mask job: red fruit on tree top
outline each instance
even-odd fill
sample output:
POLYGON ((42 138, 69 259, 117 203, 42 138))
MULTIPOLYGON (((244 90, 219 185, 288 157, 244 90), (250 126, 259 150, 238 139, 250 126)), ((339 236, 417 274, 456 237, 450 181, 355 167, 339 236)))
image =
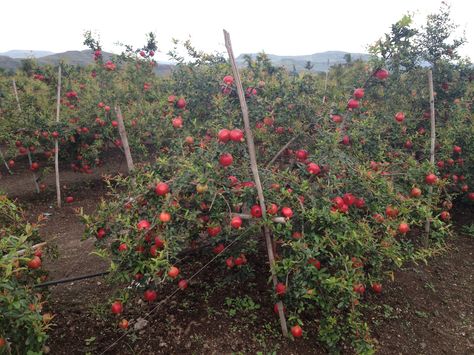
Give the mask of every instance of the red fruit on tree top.
POLYGON ((178 283, 178 287, 183 290, 187 288, 188 287, 188 283, 187 280, 183 279, 181 279, 178 283))
POLYGON ((221 243, 219 244, 213 248, 213 252, 216 254, 220 254, 224 249, 225 248, 223 244, 221 243))
POLYGON ((297 338, 302 337, 303 330, 302 329, 299 325, 294 325, 296 326, 291 327, 291 332, 293 336, 293 337, 297 338))
POLYGON ((171 219, 171 214, 165 211, 164 211, 160 213, 159 218, 161 222, 166 223, 170 221, 171 219))
POLYGON ((149 302, 152 302, 156 300, 157 298, 157 292, 153 290, 146 290, 144 293, 144 299, 149 302))
POLYGON ((112 313, 117 314, 118 314, 122 313, 123 309, 123 306, 121 302, 120 301, 116 301, 112 303, 111 308, 112 313))
POLYGON ((101 239, 105 237, 106 233, 106 230, 103 228, 99 228, 97 232, 97 239, 101 239))
POLYGON ((283 207, 281 210, 281 214, 286 218, 291 218, 293 216, 293 212, 291 208, 287 207, 283 207))
POLYGON ((178 276, 180 271, 178 267, 172 266, 168 272, 168 276, 174 279, 175 278, 178 276))
POLYGON ((440 219, 446 222, 447 221, 451 218, 450 213, 447 211, 442 211, 440 215, 440 219))
POLYGON ((183 127, 183 120, 181 116, 178 116, 172 119, 172 123, 173 127, 178 129, 183 127))
POLYGON ((389 74, 389 72, 385 69, 380 69, 376 71, 374 75, 375 75, 376 78, 380 80, 384 80, 388 78, 389 74))
POLYGON ((363 294, 365 292, 365 288, 363 284, 357 284, 353 286, 354 293, 355 292, 361 294, 363 294))
POLYGON ((391 218, 395 218, 398 214, 399 213, 398 209, 391 207, 393 206, 388 206, 385 211, 387 216, 391 218))
POLYGON ((353 96, 357 99, 361 99, 364 95, 364 89, 362 88, 358 88, 354 90, 353 96))
POLYGON ((251 213, 252 217, 257 218, 263 217, 262 216, 262 210, 260 206, 258 205, 253 205, 251 208, 251 213))
POLYGON ((233 158, 231 154, 229 153, 223 153, 219 158, 219 162, 221 166, 225 167, 230 166, 233 162, 233 158))
POLYGON ((29 260, 27 264, 28 268, 33 269, 37 269, 41 267, 42 262, 39 256, 34 256, 33 258, 29 260))
POLYGON ((286 285, 280 282, 279 284, 278 282, 275 288, 275 290, 278 296, 279 294, 280 296, 285 294, 286 292, 286 285))
POLYGON ((308 263, 314 266, 315 267, 317 267, 315 268, 319 270, 321 269, 321 265, 320 261, 314 258, 310 258, 309 260, 308 258, 308 263))
POLYGON ((344 203, 348 205, 348 206, 352 206, 356 201, 356 197, 351 193, 346 193, 345 195, 344 193, 342 200, 343 198, 344 203))
POLYGON ((422 193, 421 189, 414 187, 411 191, 410 196, 415 198, 420 197, 422 193))
POLYGON ((237 128, 230 131, 230 140, 231 140, 235 142, 240 142, 244 140, 244 135, 243 131, 237 128))
POLYGON ((242 224, 242 221, 241 217, 237 216, 236 216, 232 218, 231 223, 230 223, 232 228, 237 229, 239 229, 240 228, 242 224))
POLYGON ((338 123, 342 122, 342 117, 339 115, 332 115, 331 118, 333 122, 338 123))
POLYGON ((229 141, 230 139, 230 135, 231 131, 227 129, 221 129, 218 133, 218 140, 221 142, 225 143, 229 141))
POLYGON ((373 283, 371 287, 374 292, 378 294, 380 294, 382 291, 382 285, 379 283, 373 283))
POLYGON ((122 329, 128 329, 129 324, 128 320, 124 319, 122 319, 119 323, 119 327, 122 329))
POLYGON ((397 112, 395 115, 395 120, 398 122, 403 122, 405 118, 405 114, 402 112, 397 112))
POLYGON ((234 80, 234 78, 230 75, 228 75, 223 78, 223 81, 226 85, 230 85, 229 86, 233 84, 234 80))
POLYGON ((295 155, 298 161, 305 161, 308 157, 308 152, 305 150, 297 150, 295 153, 295 155))
POLYGON ((408 224, 403 222, 399 224, 398 230, 401 234, 405 234, 409 232, 410 228, 408 224))
POLYGON ((140 220, 137 225, 137 229, 140 230, 146 230, 150 228, 150 222, 147 220, 140 220))
POLYGON ((168 184, 163 182, 160 182, 156 185, 155 190, 156 195, 161 196, 166 195, 169 191, 169 186, 168 184))
POLYGON ((186 102, 184 98, 180 98, 176 103, 176 106, 181 109, 184 109, 186 106, 186 102))
POLYGON ((355 99, 351 99, 349 100, 347 105, 349 109, 354 109, 359 107, 359 101, 355 99))
POLYGON ((267 213, 271 215, 274 215, 278 213, 278 206, 276 204, 272 203, 267 209, 267 213))
POLYGON ((437 176, 435 174, 431 173, 429 174, 425 177, 425 182, 430 185, 432 185, 436 183, 437 181, 437 176))
POLYGON ((309 163, 307 166, 307 170, 310 174, 317 175, 321 172, 320 166, 314 163, 309 163))
POLYGON ((207 231, 210 237, 216 237, 221 231, 221 227, 219 226, 211 226, 207 228, 207 231))
POLYGON ((225 261, 228 268, 233 268, 235 264, 234 265, 234 260, 233 256, 231 256, 227 258, 226 261, 225 261))

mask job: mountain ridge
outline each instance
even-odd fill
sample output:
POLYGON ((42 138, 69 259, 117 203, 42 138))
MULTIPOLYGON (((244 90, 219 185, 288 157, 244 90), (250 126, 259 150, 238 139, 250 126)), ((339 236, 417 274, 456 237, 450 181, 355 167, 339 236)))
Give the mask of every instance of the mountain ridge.
MULTIPOLYGON (((305 70, 306 63, 311 61, 312 71, 319 72, 328 70, 330 66, 345 63, 347 54, 350 54, 353 61, 359 59, 365 61, 369 59, 370 55, 363 53, 354 53, 343 51, 337 51, 333 50, 331 51, 319 52, 307 55, 284 55, 266 54, 274 66, 281 66, 291 71, 295 69, 297 72, 305 70)), ((43 55, 38 57, 30 56, 19 58, 14 58, 6 55, 3 53, 24 53, 27 51, 21 50, 14 50, 0 53, 0 68, 9 71, 15 71, 20 68, 24 59, 33 57, 39 65, 57 65, 61 60, 70 65, 86 66, 93 63, 93 54, 91 50, 74 50, 58 53, 43 55)), ((157 74, 166 74, 170 73, 174 65, 169 63, 158 62, 155 70, 157 74)), ((248 55, 253 59, 257 58, 258 53, 245 53, 239 55, 236 59, 238 66, 245 66, 245 56, 248 55)), ((104 60, 108 60, 115 54, 108 52, 103 52, 103 56, 104 60)), ((38 53, 52 53, 47 51, 30 51, 38 53)))

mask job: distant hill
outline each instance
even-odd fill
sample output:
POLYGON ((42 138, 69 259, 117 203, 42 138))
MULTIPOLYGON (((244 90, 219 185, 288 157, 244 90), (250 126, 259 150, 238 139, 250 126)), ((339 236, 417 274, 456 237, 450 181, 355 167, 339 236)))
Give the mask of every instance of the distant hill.
MULTIPOLYGON (((290 56, 284 56, 269 54, 267 54, 273 65, 278 66, 282 66, 289 70, 293 70, 293 64, 298 72, 303 70, 307 62, 310 61, 313 66, 312 71, 325 71, 332 65, 344 63, 346 62, 344 57, 347 53, 351 55, 351 60, 355 60, 360 59, 366 61, 370 58, 370 55, 362 53, 352 53, 341 51, 325 51, 327 52, 315 53, 310 55, 290 56), (327 65, 329 60, 329 66, 327 65)), ((237 63, 240 65, 244 64, 244 54, 240 54, 236 59, 237 63)), ((251 53, 250 55, 254 60, 257 54, 255 53, 251 53)))
POLYGON ((53 54, 55 53, 50 51, 34 50, 9 50, 9 51, 1 53, 0 52, 0 56, 8 56, 8 57, 21 59, 34 57, 35 58, 40 58, 49 55, 53 54))
MULTIPOLYGON (((61 60, 70 65, 86 66, 93 63, 93 54, 91 50, 85 50, 81 51, 68 51, 61 53, 52 54, 41 57, 36 57, 36 60, 39 65, 44 65, 48 64, 53 65, 57 65, 61 60)), ((7 70, 15 70, 21 67, 22 58, 15 58, 0 55, 0 68, 7 70)), ((164 75, 171 72, 173 65, 163 63, 159 63, 155 68, 155 72, 159 75, 164 75)), ((105 61, 110 59, 115 54, 107 52, 101 52, 105 61)))
MULTIPOLYGON (((13 71, 21 67, 21 59, 28 58, 34 56, 40 65, 50 64, 51 65, 56 65, 62 60, 71 65, 86 66, 93 63, 93 54, 91 50, 75 51, 68 51, 61 53, 52 54, 46 51, 29 51, 30 55, 22 57, 13 57, 13 55, 18 56, 28 51, 15 50, 6 52, 12 54, 8 56, 0 53, 0 67, 8 71, 13 71)), ((310 55, 290 56, 284 56, 267 54, 269 58, 275 66, 282 66, 291 71, 292 71, 294 66, 298 72, 303 70, 309 60, 313 66, 312 71, 319 72, 326 71, 330 66, 346 62, 344 56, 349 52, 339 51, 326 51, 328 52, 316 53, 310 55)), ((160 62, 156 67, 155 72, 159 75, 164 75, 169 74, 174 66, 173 64, 160 62)), ((364 61, 370 58, 369 54, 357 53, 350 53, 352 60, 362 59, 364 61)), ((243 53, 236 58, 237 64, 241 66, 245 65, 243 53)), ((113 53, 103 52, 104 60, 109 60, 113 55, 113 53)), ((248 54, 254 59, 257 55, 256 53, 248 54)))
POLYGON ((20 67, 21 65, 21 60, 12 58, 7 56, 0 55, 0 68, 5 70, 8 71, 14 71, 20 67))

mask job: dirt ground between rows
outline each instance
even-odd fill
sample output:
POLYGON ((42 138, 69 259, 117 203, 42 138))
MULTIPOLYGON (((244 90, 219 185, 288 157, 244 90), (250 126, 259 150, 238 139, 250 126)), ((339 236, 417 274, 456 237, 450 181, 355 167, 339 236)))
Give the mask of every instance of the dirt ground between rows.
MULTIPOLYGON (((256 272, 244 281, 238 278, 223 281, 224 269, 220 267, 208 268, 192 282, 186 292, 180 292, 154 312, 143 328, 122 337, 123 333, 117 326, 118 318, 111 317, 107 303, 113 295, 115 289, 107 284, 103 277, 67 283, 49 288, 49 309, 56 315, 48 344, 51 354, 101 354, 108 346, 121 337, 120 341, 106 353, 113 354, 219 354, 236 353, 321 354, 326 353, 313 337, 309 337, 296 341, 283 339, 279 334, 279 326, 267 288, 268 268, 262 253, 250 260, 256 272), (237 306, 238 301, 251 299, 245 308, 237 306)), ((428 264, 409 264, 395 274, 395 282, 386 281, 381 296, 367 295, 374 307, 364 310, 379 354, 474 354, 474 237, 463 234, 461 226, 474 224, 474 207, 458 204, 453 212, 454 236, 450 238, 444 252, 431 258, 428 264)), ((100 178, 102 174, 124 173, 125 165, 121 156, 117 155, 90 176, 66 171, 61 174, 64 196, 71 195, 76 200, 60 209, 55 207, 54 178, 51 174, 44 179, 48 189, 37 196, 33 191, 32 179, 25 162, 18 162, 13 176, 6 175, 4 169, 0 182, 0 188, 25 207, 29 219, 34 220, 41 212, 50 214, 41 228, 42 237, 57 249, 59 257, 55 259, 46 258, 44 266, 49 272, 49 281, 107 270, 107 262, 92 254, 93 244, 91 240, 82 240, 83 227, 75 211, 82 207, 86 213, 93 213, 100 199, 106 196, 106 189, 100 178)), ((140 302, 134 301, 133 311, 126 309, 123 315, 134 326, 151 308, 140 302)), ((197 268, 210 257, 209 253, 190 259, 190 271, 197 268)), ((315 331, 317 323, 309 321, 304 326, 308 332, 315 331)))

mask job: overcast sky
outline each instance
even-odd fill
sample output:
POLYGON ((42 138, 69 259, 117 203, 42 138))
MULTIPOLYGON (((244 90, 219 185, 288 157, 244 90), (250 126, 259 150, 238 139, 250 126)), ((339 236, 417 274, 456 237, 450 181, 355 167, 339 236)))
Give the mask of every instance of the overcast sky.
MULTIPOLYGON (((104 50, 120 52, 114 44, 119 41, 136 46, 144 44, 145 33, 152 31, 156 33, 161 52, 157 59, 167 60, 166 52, 171 48, 170 38, 186 39, 190 36, 195 47, 208 51, 224 51, 222 29, 226 28, 230 32, 235 54, 263 51, 273 54, 286 55, 299 55, 331 50, 340 50, 354 52, 365 52, 367 47, 390 29, 390 25, 398 20, 409 11, 415 14, 416 23, 423 23, 428 13, 436 12, 440 5, 439 0, 353 0, 349 1, 335 0, 320 1, 316 0, 238 0, 232 1, 190 0, 168 1, 150 0, 81 0, 77 1, 29 0, 9 0, 1 2, 0 41, 0 52, 15 49, 62 51, 85 48, 82 44, 84 31, 89 29, 100 34, 104 50)), ((469 42, 460 53, 474 59, 474 0, 451 0, 452 18, 466 33, 469 42)))

